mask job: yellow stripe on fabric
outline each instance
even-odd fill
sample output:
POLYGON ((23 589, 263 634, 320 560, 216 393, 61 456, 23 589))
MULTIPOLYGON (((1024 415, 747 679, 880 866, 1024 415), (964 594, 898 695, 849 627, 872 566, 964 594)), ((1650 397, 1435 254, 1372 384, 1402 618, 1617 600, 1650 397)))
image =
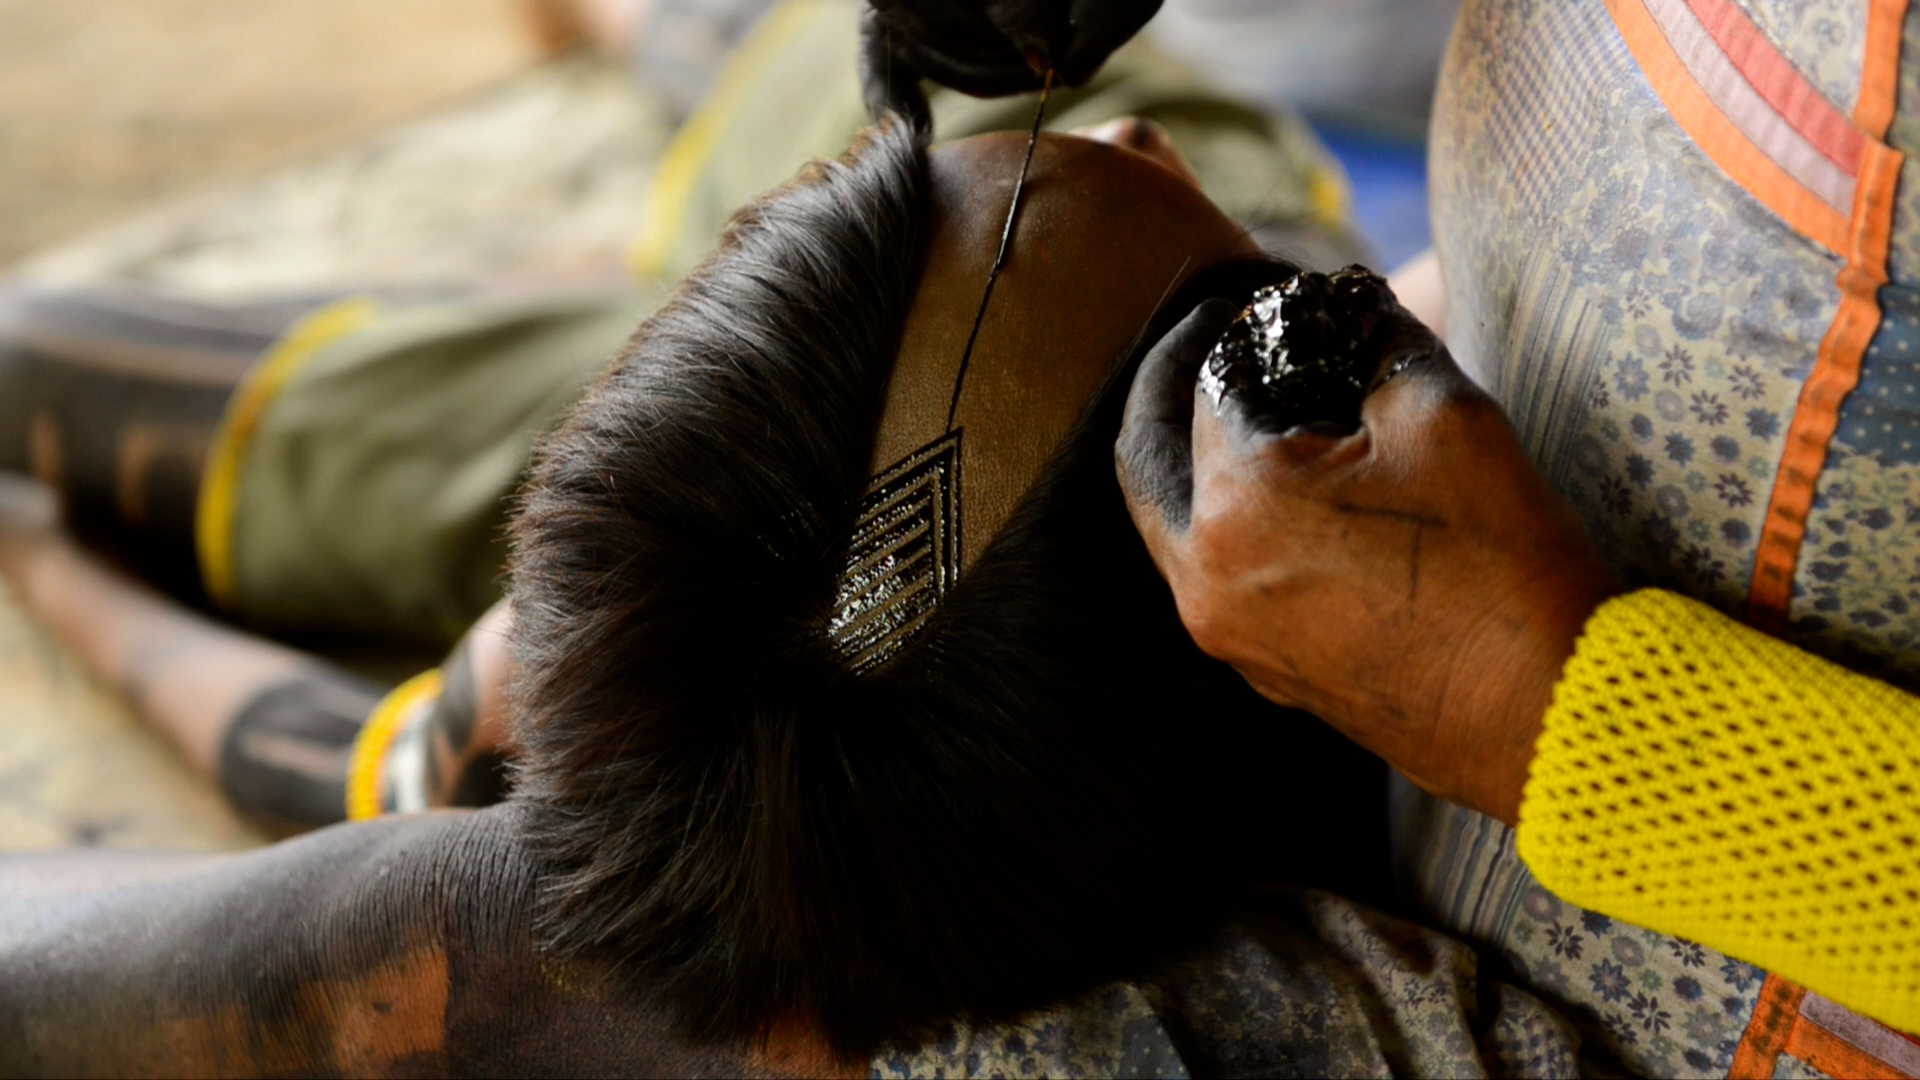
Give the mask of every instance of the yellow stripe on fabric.
POLYGON ((229 604, 234 594, 233 527, 238 497, 239 478, 248 446, 266 409, 291 378, 319 349, 367 325, 377 308, 369 298, 353 298, 333 303, 307 315, 291 327, 248 373, 228 403, 214 435, 196 508, 195 545, 204 587, 215 604, 229 604))
POLYGON ((1309 173, 1308 184, 1309 201, 1315 220, 1322 225, 1336 228, 1351 227, 1351 194, 1347 181, 1342 174, 1321 166, 1312 166, 1309 173))
POLYGON ((1905 1031, 1920 1030, 1920 713, 1920 699, 1780 642, 1693 600, 1651 588, 1606 602, 1589 619, 1546 712, 1520 811, 1517 851, 1541 884, 1565 900, 1650 929, 1691 939, 1781 975, 1833 1001, 1905 1031))
POLYGON ((787 0, 770 11, 723 66, 713 88, 671 140, 656 171, 649 191, 643 233, 629 253, 629 266, 636 276, 657 277, 684 225, 685 212, 695 184, 719 140, 748 101, 754 79, 778 51, 793 39, 815 14, 819 5, 811 0, 787 0))
POLYGON ((435 668, 416 675, 396 687, 376 706, 356 736, 349 759, 345 789, 345 810, 349 821, 367 820, 380 816, 380 786, 385 758, 401 729, 401 725, 417 705, 440 696, 444 686, 442 670, 435 668))

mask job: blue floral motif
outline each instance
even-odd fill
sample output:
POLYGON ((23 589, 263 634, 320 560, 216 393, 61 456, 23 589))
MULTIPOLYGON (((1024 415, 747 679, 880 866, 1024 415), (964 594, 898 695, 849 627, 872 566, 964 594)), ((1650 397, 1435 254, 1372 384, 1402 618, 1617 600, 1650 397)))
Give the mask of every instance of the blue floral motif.
POLYGON ((1678 386, 1690 384, 1693 378, 1694 364, 1692 354, 1676 343, 1667 350, 1659 364, 1663 384, 1678 386))
POLYGON ((1573 960, 1581 959, 1584 937, 1571 926, 1564 926, 1556 922, 1547 932, 1547 940, 1554 953, 1573 960))
POLYGON ((1701 391, 1691 395, 1689 408, 1696 420, 1704 426, 1715 427, 1725 423, 1729 416, 1729 410, 1725 404, 1720 401, 1716 393, 1701 391))
POLYGON ((1690 578, 1700 585, 1710 585, 1718 581, 1724 573, 1725 565, 1712 549, 1702 544, 1691 544, 1680 554, 1679 567, 1690 578))
POLYGON ((1671 1014, 1661 1007, 1658 997, 1647 994, 1636 994, 1628 1003, 1628 1007, 1635 1020, 1651 1033, 1662 1032, 1671 1025, 1671 1014))
POLYGON ((1714 483, 1715 493, 1730 507, 1746 507, 1754 501, 1754 492, 1749 482, 1739 473, 1721 473, 1714 483))
POLYGON ((1780 430, 1779 414, 1763 408, 1751 408, 1746 414, 1747 431, 1754 437, 1762 439, 1772 439, 1780 430))
POLYGON ((1626 460, 1627 478, 1633 482, 1636 487, 1644 490, 1653 477, 1654 473, 1652 463, 1646 458, 1638 454, 1629 454, 1626 460))
POLYGON ((1724 957, 1720 969, 1720 977, 1737 991, 1744 992, 1759 983, 1764 973, 1754 966, 1730 957, 1724 957))
POLYGON ((1638 402, 1648 391, 1649 378, 1643 364, 1637 357, 1629 356, 1619 362, 1614 375, 1614 386, 1623 399, 1629 402, 1638 402))
POLYGON ((1608 1033, 1618 1042, 1628 1047, 1636 1045, 1639 1040, 1639 1033, 1632 1021, 1620 1013, 1611 1010, 1603 1015, 1603 1022, 1608 1033))
POLYGON ((1602 1001, 1610 1004, 1618 1002, 1624 998, 1629 989, 1629 983, 1623 967, 1617 963, 1605 960, 1599 960, 1588 974, 1594 992, 1602 1001))
POLYGON ((1655 411, 1662 419, 1671 423, 1683 422, 1686 414, 1685 403, 1681 395, 1671 390, 1659 390, 1653 398, 1655 411))
POLYGON ((1664 486, 1655 493, 1655 501, 1661 512, 1669 519, 1675 521, 1683 520, 1690 514, 1691 508, 1685 493, 1673 486, 1664 486))
POLYGON ((1693 441, 1685 435, 1676 432, 1668 434, 1665 441, 1664 452, 1666 457, 1677 464, 1684 465, 1692 461, 1695 454, 1695 447, 1693 441))
POLYGON ((1632 491, 1621 477, 1611 475, 1603 478, 1600 487, 1600 498, 1603 504, 1618 515, 1624 516, 1630 511, 1632 504, 1632 491))

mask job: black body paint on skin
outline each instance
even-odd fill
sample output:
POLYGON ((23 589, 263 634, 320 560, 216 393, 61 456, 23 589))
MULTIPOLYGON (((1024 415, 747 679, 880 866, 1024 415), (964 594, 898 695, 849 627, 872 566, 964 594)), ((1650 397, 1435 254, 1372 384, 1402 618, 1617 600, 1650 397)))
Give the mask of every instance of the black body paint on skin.
POLYGON ((458 643, 443 665, 443 691, 433 706, 428 722, 436 733, 435 752, 428 755, 429 790, 440 791, 444 786, 438 750, 441 740, 456 770, 447 805, 459 807, 482 807, 501 802, 507 793, 508 775, 504 756, 491 750, 468 756, 476 728, 479 705, 478 683, 472 658, 471 633, 458 643))
POLYGON ((991 266, 954 381, 945 431, 951 433, 969 362, 995 286, 1007 259, 1038 135, 1043 124, 1053 80, 1053 72, 1048 70, 1042 87, 1019 172, 1016 179, 995 258, 991 266))
POLYGON ((1134 500, 1154 506, 1172 529, 1184 530, 1190 521, 1192 493, 1191 425, 1196 387, 1202 380, 1202 368, 1238 311, 1243 312, 1258 292, 1294 279, 1302 272, 1298 265, 1268 257, 1231 260, 1196 272, 1163 301, 1135 340, 1124 370, 1137 373, 1127 406, 1128 414, 1113 451, 1121 481, 1134 500))
POLYGON ((287 827, 312 828, 343 821, 346 769, 354 739, 383 694, 376 685, 335 669, 315 667, 261 690, 237 711, 222 741, 218 777, 224 793, 241 812, 287 827))
POLYGON ((1377 334, 1398 307, 1384 279, 1360 266, 1350 266, 1331 275, 1305 271, 1282 283, 1261 289, 1214 347, 1201 372, 1201 385, 1217 405, 1228 392, 1240 400, 1250 414, 1278 432, 1313 423, 1331 424, 1347 432, 1358 428, 1362 401, 1375 386, 1382 357, 1377 334))

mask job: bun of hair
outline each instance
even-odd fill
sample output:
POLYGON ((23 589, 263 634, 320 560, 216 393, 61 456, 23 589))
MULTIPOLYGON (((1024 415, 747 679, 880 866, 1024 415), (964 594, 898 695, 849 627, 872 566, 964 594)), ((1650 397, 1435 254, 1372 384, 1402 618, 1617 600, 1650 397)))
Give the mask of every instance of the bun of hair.
MULTIPOLYGON (((1123 358, 1010 519, 907 641, 876 665, 858 670, 832 639, 838 585, 861 504, 887 379, 920 270, 928 216, 927 149, 907 124, 893 122, 738 215, 718 252, 650 319, 539 454, 512 529, 517 777, 533 843, 550 868, 539 924, 548 948, 598 958, 670 1007, 691 1036, 742 1040, 798 1018, 851 1058, 925 1038, 943 1022, 1000 1020, 1151 966, 1206 936, 1240 883, 1277 877, 1367 828, 1343 800, 1379 777, 1358 753, 1319 724, 1272 708, 1194 647, 1128 518, 1112 469, 1112 445, 1137 355, 1123 358)), ((1147 342, 1193 303, 1189 294, 1148 330, 1147 342)), ((1185 290, 1220 288, 1244 266, 1185 290)))

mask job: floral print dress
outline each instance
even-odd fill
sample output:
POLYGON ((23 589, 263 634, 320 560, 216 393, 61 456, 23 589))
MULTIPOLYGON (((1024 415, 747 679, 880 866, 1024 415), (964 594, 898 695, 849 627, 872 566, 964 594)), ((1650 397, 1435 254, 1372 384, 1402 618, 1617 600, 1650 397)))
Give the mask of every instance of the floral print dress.
MULTIPOLYGON (((1807 649, 1904 688, 1920 688, 1920 211, 1920 186, 1908 157, 1920 143, 1920 15, 1887 0, 1468 0, 1442 72, 1431 147, 1435 239, 1448 287, 1449 345, 1469 371, 1504 403, 1533 459, 1578 511, 1599 548, 1628 584, 1660 586, 1713 604, 1807 649)), ((1529 876, 1504 825, 1406 790, 1398 795, 1398 854, 1419 905, 1436 924, 1494 951, 1508 974, 1563 1010, 1596 1052, 1630 1072, 1663 1075, 1920 1074, 1920 1045, 1789 983, 1700 946, 1583 911, 1550 895, 1529 876)))

